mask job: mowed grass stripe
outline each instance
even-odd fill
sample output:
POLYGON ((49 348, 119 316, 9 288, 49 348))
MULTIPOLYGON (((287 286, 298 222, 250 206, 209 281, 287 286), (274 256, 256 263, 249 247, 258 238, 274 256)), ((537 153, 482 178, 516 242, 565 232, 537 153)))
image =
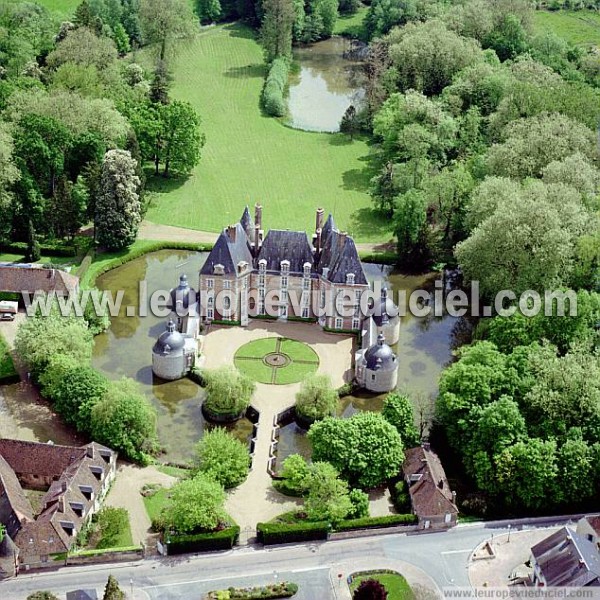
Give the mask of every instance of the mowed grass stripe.
POLYGON ((191 102, 203 119, 202 129, 207 137, 202 160, 191 176, 184 180, 151 179, 149 185, 155 192, 147 217, 150 221, 210 231, 219 231, 228 223, 239 219, 245 205, 260 202, 264 208, 265 228, 311 229, 314 225, 314 209, 321 205, 335 214, 338 226, 352 234, 360 241, 381 241, 390 239, 390 223, 378 217, 367 192, 372 172, 368 167, 369 148, 364 141, 356 140, 350 143, 347 136, 304 132, 288 128, 275 119, 264 116, 260 109, 260 96, 265 74, 261 49, 255 40, 253 30, 238 24, 228 24, 205 30, 193 39, 180 42, 178 55, 173 63, 174 78, 172 92, 173 97, 191 102))

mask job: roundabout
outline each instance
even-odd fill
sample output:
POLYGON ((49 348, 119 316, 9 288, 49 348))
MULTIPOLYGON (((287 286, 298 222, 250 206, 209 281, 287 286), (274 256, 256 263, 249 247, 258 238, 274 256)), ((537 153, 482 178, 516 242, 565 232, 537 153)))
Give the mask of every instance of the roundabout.
POLYGON ((237 350, 234 356, 234 363, 237 369, 258 383, 285 385, 300 382, 308 375, 316 372, 319 366, 319 359, 317 353, 306 343, 282 337, 268 337, 246 343, 237 350))

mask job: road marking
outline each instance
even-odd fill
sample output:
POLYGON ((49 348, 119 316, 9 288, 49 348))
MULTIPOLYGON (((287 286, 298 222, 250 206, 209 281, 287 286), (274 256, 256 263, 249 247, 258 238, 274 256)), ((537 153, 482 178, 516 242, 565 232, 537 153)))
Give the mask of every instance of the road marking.
POLYGON ((442 551, 440 554, 444 555, 449 554, 460 554, 473 552, 471 548, 468 549, 458 550, 442 551))

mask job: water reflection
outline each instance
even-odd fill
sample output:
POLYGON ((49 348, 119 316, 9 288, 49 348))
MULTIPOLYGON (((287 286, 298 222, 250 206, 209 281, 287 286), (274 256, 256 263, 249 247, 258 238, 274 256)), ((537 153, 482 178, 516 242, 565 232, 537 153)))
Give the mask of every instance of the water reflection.
POLYGON ((350 104, 358 106, 365 95, 360 81, 362 69, 360 63, 344 59, 342 55, 348 43, 343 37, 333 37, 308 46, 294 49, 294 60, 298 63, 299 70, 291 74, 289 84, 288 106, 290 117, 289 123, 292 127, 312 131, 334 132, 339 131, 339 122, 350 104))

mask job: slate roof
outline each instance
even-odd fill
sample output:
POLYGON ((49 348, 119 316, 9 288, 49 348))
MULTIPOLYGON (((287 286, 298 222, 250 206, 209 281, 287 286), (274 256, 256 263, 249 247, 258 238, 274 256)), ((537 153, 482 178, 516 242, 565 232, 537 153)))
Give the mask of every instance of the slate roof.
POLYGON ((436 453, 426 447, 421 446, 406 450, 403 471, 405 477, 409 479, 409 492, 415 514, 421 519, 438 516, 443 516, 447 513, 458 513, 443 467, 436 453), (421 475, 420 479, 410 483, 410 475, 421 475))
POLYGON ((12 264, 0 264, 0 292, 20 293, 25 292, 33 293, 37 291, 50 292, 55 292, 62 295, 76 292, 79 284, 79 279, 75 276, 58 269, 54 269, 44 268, 38 265, 12 264))
POLYGON ((248 237, 242 225, 238 222, 235 226, 235 239, 232 239, 227 228, 222 231, 209 255, 200 271, 200 275, 210 275, 214 274, 214 267, 218 264, 223 265, 225 274, 235 274, 237 270, 237 265, 240 261, 244 261, 251 265, 253 264, 253 257, 250 249, 248 237))
POLYGON ((267 262, 266 267, 267 271, 281 271, 280 262, 287 259, 290 263, 290 273, 303 273, 304 263, 309 262, 313 268, 313 251, 305 232, 301 232, 285 230, 275 230, 271 229, 265 238, 260 249, 258 257, 258 261, 265 259, 267 262))
POLYGON ((244 229, 249 239, 252 240, 254 235, 254 223, 249 210, 248 206, 246 206, 240 220, 240 223, 244 229))
POLYGON ((600 555, 596 545, 567 527, 561 529, 532 547, 532 553, 548 586, 600 586, 600 555))
MULTIPOLYGON (((355 273, 355 284, 367 285, 367 280, 353 239, 349 235, 341 234, 333 228, 327 238, 322 238, 322 250, 318 262, 318 273, 323 274, 324 267, 329 269, 327 279, 334 283, 345 283, 347 273, 355 273)), ((330 222, 329 218, 326 224, 330 222)))

